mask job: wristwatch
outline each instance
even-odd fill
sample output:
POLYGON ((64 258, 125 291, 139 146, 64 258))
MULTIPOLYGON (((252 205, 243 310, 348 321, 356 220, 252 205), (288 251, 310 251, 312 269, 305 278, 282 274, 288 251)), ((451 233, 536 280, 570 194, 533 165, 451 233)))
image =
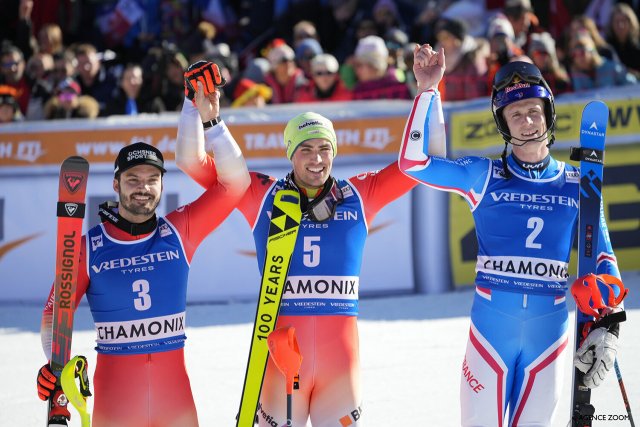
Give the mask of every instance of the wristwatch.
POLYGON ((205 130, 214 126, 221 122, 222 120, 220 116, 217 116, 217 117, 211 120, 204 122, 203 123, 203 127, 205 130))

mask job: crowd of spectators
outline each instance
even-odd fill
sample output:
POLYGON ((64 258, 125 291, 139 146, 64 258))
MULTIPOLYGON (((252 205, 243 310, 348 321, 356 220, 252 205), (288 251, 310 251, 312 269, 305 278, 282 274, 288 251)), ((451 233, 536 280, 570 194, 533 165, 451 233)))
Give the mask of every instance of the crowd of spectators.
POLYGON ((640 27, 638 20, 640 0, 487 0, 483 3, 473 0, 268 0, 264 1, 230 0, 7 0, 0 21, 2 37, 0 72, 0 122, 155 113, 180 110, 183 99, 183 72, 189 64, 202 59, 218 63, 228 83, 223 89, 222 104, 233 107, 259 107, 271 104, 378 99, 411 99, 417 90, 412 73, 413 48, 417 42, 445 48, 447 68, 439 89, 445 101, 461 101, 489 95, 492 78, 501 65, 514 59, 531 61, 540 68, 555 94, 636 83, 640 73, 640 27))

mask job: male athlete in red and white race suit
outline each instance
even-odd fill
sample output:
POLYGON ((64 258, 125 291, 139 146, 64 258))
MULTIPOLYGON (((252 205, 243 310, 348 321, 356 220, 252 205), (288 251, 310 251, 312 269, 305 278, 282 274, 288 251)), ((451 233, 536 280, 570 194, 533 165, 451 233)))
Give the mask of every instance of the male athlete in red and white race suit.
MULTIPOLYGON (((364 245, 369 226, 379 210, 414 187, 415 181, 403 176, 395 162, 378 172, 369 172, 344 180, 331 177, 331 168, 337 149, 336 136, 331 122, 319 114, 303 113, 289 121, 284 133, 288 159, 292 160, 293 172, 282 180, 251 171, 251 184, 238 207, 252 227, 260 270, 263 268, 269 219, 275 193, 279 188, 293 188, 301 192, 303 216, 292 260, 276 327, 291 326, 295 328, 303 360, 300 372, 300 386, 293 401, 293 425, 302 426, 310 419, 313 426, 360 426, 362 397, 360 389, 357 321, 359 276, 364 245)), ((259 426, 284 425, 286 416, 285 378, 269 359, 262 389, 258 413, 259 426)), ((181 148, 176 159, 177 165, 204 187, 210 185, 209 172, 203 165, 207 156, 203 144, 195 145, 185 138, 177 141, 181 148), (190 144, 189 149, 182 146, 190 144)), ((432 154, 445 155, 444 132, 431 138, 432 154)), ((210 135, 231 139, 231 134, 222 121, 217 125, 222 131, 210 135)), ((442 129, 443 116, 432 117, 432 129, 442 129)), ((178 134, 187 135, 187 129, 182 129, 178 134)))
MULTIPOLYGON (((230 139, 215 139, 213 149, 216 160, 205 158, 211 174, 206 191, 195 201, 159 218, 154 215, 162 193, 163 158, 159 150, 147 144, 137 143, 123 148, 117 158, 113 186, 119 197, 118 212, 112 211, 119 225, 107 221, 91 229, 82 241, 76 299, 76 307, 85 293, 96 325, 98 354, 94 379, 94 396, 93 427, 136 427, 191 427, 199 425, 184 358, 186 293, 189 265, 198 246, 233 210, 249 183, 245 162, 238 146, 230 139)), ((184 106, 197 112, 189 126, 201 129, 194 137, 204 140, 201 122, 211 119, 211 99, 219 97, 217 91, 207 98, 203 95, 195 97, 201 117, 188 99, 184 106)), ((53 288, 43 312, 41 333, 44 352, 51 358, 53 288)), ((38 393, 45 401, 54 388, 55 379, 47 363, 38 374, 38 393)))

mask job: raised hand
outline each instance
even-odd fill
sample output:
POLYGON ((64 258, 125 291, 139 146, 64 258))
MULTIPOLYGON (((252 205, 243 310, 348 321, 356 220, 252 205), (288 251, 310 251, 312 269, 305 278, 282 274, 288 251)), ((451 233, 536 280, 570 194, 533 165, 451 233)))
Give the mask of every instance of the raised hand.
POLYGON ((220 105, 219 100, 220 96, 220 92, 217 87, 211 92, 206 91, 202 82, 198 81, 193 101, 200 114, 202 121, 205 122, 212 120, 218 117, 220 113, 220 105))
POLYGON ((442 48, 436 53, 428 43, 423 45, 416 45, 414 49, 414 60, 413 71, 416 79, 419 93, 436 87, 442 78, 445 70, 445 62, 444 49, 442 48))
POLYGON ((214 92, 216 88, 224 86, 226 84, 226 80, 222 76, 216 63, 204 61, 198 61, 188 67, 187 71, 184 74, 185 96, 193 102, 197 86, 197 82, 202 82, 205 91, 205 95, 214 92))

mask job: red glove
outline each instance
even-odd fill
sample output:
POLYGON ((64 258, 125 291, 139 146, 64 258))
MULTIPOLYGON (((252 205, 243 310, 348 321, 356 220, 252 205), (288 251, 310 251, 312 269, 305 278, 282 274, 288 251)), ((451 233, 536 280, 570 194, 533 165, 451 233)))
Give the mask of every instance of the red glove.
POLYGON ((189 99, 193 101, 195 94, 197 91, 197 82, 200 81, 203 85, 205 95, 214 92, 216 87, 221 87, 226 84, 226 80, 222 76, 216 63, 208 62, 202 60, 190 65, 184 74, 185 86, 185 96, 189 99))
POLYGON ((62 387, 56 385, 57 378, 51 370, 50 365, 47 363, 40 368, 37 378, 37 386, 38 396, 41 400, 45 401, 49 400, 52 395, 53 397, 50 401, 50 408, 49 415, 50 419, 57 419, 66 418, 66 420, 70 420, 71 416, 67 406, 68 401, 61 388, 62 387))
POLYGON ((57 378, 51 370, 50 365, 47 363, 41 367, 38 373, 37 380, 37 390, 39 398, 44 401, 48 400, 56 388, 56 384, 57 378))

